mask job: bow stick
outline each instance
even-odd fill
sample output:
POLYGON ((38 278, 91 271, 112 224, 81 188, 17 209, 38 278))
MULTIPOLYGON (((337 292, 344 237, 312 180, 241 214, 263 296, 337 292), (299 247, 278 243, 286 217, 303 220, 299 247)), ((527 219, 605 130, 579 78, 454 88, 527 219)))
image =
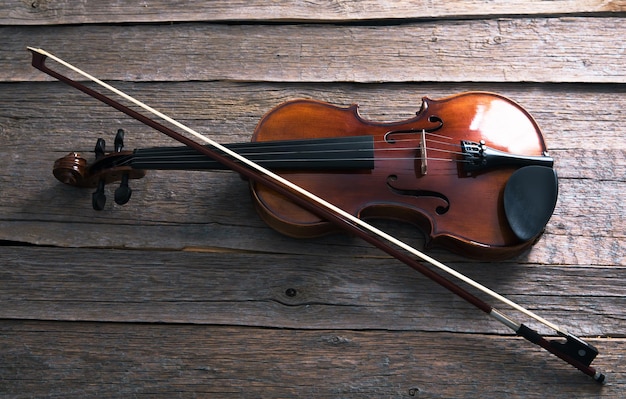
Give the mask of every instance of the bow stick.
POLYGON ((388 234, 265 168, 121 91, 42 49, 27 47, 32 54, 32 65, 43 72, 89 95, 215 160, 255 182, 266 186, 284 195, 295 203, 361 238, 411 267, 465 300, 511 329, 518 335, 543 348, 578 369, 598 382, 603 383, 606 376, 590 365, 599 352, 595 347, 527 309, 388 234), (486 294, 549 327, 565 340, 548 340, 534 330, 521 323, 517 322, 478 297, 419 262, 408 254, 413 255, 486 294), (45 64, 46 58, 50 58, 150 113, 177 127, 209 145, 209 147, 191 139, 132 109, 49 68, 45 64))

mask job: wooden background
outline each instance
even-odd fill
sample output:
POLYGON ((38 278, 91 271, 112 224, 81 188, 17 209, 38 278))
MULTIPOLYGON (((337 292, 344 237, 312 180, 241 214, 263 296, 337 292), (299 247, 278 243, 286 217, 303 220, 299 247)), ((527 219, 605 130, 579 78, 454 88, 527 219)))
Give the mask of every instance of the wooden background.
MULTIPOLYGON (((323 1, 268 2, 264 1, 61 1, 31 0, 0 3, 0 318, 0 397, 86 397, 405 398, 622 397, 626 388, 626 284, 624 183, 626 179, 624 127, 626 82, 624 1, 323 1), (419 108, 422 96, 436 98, 468 90, 494 91, 510 97, 530 111, 541 126, 560 178, 560 199, 544 236, 530 252, 507 262, 483 263, 435 250, 432 255, 598 346, 600 354, 593 364, 609 375, 603 387, 544 351, 511 334, 505 328, 411 270, 352 237, 335 236, 303 241, 283 237, 264 226, 253 210, 245 182, 231 172, 150 172, 146 178, 132 182, 133 198, 125 207, 109 202, 101 213, 91 210, 90 191, 64 186, 50 174, 54 160, 73 150, 89 154, 99 136, 111 143, 116 129, 125 128, 127 148, 173 144, 171 140, 32 68, 26 46, 42 47, 222 142, 247 141, 261 115, 285 100, 304 96, 343 105, 359 102, 363 117, 386 122, 410 117, 419 108)), ((412 227, 387 222, 379 225, 419 247, 424 240, 412 227)))

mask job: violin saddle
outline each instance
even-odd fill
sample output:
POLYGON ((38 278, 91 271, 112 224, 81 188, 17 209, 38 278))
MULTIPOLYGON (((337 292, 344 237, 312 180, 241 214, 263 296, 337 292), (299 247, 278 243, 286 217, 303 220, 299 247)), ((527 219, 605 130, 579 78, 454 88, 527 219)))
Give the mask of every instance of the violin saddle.
POLYGON ((510 176, 504 190, 504 206, 506 217, 515 235, 522 241, 527 241, 539 235, 542 231, 553 213, 556 204, 558 192, 558 181, 556 173, 551 167, 533 165, 520 168, 510 176))

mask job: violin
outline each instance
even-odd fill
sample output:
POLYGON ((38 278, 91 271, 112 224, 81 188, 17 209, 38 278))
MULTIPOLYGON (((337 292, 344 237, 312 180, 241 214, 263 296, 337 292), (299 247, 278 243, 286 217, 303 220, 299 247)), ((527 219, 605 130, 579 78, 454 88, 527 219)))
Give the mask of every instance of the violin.
MULTIPOLYGON (((286 102, 269 111, 259 122, 249 143, 234 143, 226 146, 360 218, 385 218, 411 222, 427 236, 427 248, 442 247, 465 256, 490 260, 507 258, 525 251, 539 238, 555 207, 558 189, 557 179, 540 130, 531 116, 521 106, 500 95, 482 92, 468 92, 437 100, 423 98, 421 106, 415 117, 398 122, 384 123, 365 120, 359 114, 357 104, 344 108, 318 101, 301 99, 286 102)), ((124 131, 118 130, 113 151, 106 154, 104 140, 98 139, 95 149, 96 159, 91 165, 79 154, 73 152, 55 162, 53 173, 61 182, 81 187, 98 187, 92 198, 95 210, 104 208, 104 185, 118 180, 122 183, 115 193, 115 203, 124 204, 131 198, 128 180, 142 178, 147 170, 156 169, 199 170, 226 169, 224 165, 186 146, 149 148, 123 151, 124 131)), ((269 226, 286 235, 301 238, 315 237, 336 231, 337 227, 263 185, 250 181, 251 194, 258 213, 269 226)))
MULTIPOLYGON (((380 214, 399 219, 405 217, 418 225, 431 227, 431 240, 454 249, 467 247, 488 248, 491 254, 501 254, 504 245, 469 242, 464 232, 455 235, 445 230, 453 227, 475 225, 469 231, 480 231, 484 216, 495 218, 493 225, 508 233, 498 237, 514 236, 518 241, 507 249, 532 245, 525 238, 538 236, 550 216, 556 200, 557 181, 541 135, 534 121, 523 109, 504 97, 486 93, 467 93, 435 101, 426 98, 415 118, 395 123, 377 123, 360 119, 356 106, 342 109, 329 104, 308 100, 289 102, 271 111, 262 119, 253 136, 253 152, 267 146, 299 148, 319 139, 326 145, 330 139, 367 141, 369 168, 364 165, 348 171, 343 167, 322 173, 299 169, 287 168, 278 174, 262 165, 268 153, 263 149, 263 159, 255 161, 240 148, 232 149, 217 142, 44 50, 30 47, 33 66, 178 141, 193 150, 248 178, 260 212, 275 228, 314 227, 308 231, 328 232, 327 223, 354 234, 412 268, 466 301, 530 342, 543 348, 600 383, 605 382, 605 375, 590 365, 599 353, 595 347, 553 323, 357 217, 372 217, 380 214), (560 338, 550 340, 509 316, 419 261, 415 257, 554 330, 560 338), (48 57, 204 142, 206 146, 46 66, 45 61, 48 57), (343 192, 327 194, 333 198, 347 198, 342 204, 357 204, 349 212, 309 190, 324 191, 328 186, 343 192), (462 207, 463 201, 472 203, 466 222, 450 221, 444 215, 462 216, 452 207, 462 207), (378 193, 378 189, 392 192, 363 200, 361 193, 378 193), (478 181, 485 192, 471 189, 470 181, 478 181), (344 188, 329 181, 336 177, 345 182, 344 188), (416 188, 405 189, 410 176, 416 188), (302 187, 283 176, 302 181, 302 187), (496 212, 484 204, 496 204, 496 212), (410 201, 398 201, 405 197, 416 198, 410 201), (508 139, 501 139, 503 132, 507 132, 508 139), (432 152, 449 155, 431 156, 432 152), (460 138, 460 144, 449 143, 460 138)), ((102 208, 103 189, 110 173, 101 173, 108 168, 95 168, 95 179, 85 178, 84 161, 73 155, 64 161, 71 171, 61 168, 58 173, 66 183, 98 180, 93 207, 102 208)), ((123 203, 130 198, 130 171, 118 170, 114 174, 121 177, 122 183, 116 194, 116 202, 123 203)), ((96 155, 103 159, 107 157, 103 140, 96 148, 96 155)), ((122 152, 123 134, 118 134, 116 153, 122 152)), ((336 153, 332 146, 315 152, 336 153)), ((334 161, 345 160, 329 154, 334 161)))

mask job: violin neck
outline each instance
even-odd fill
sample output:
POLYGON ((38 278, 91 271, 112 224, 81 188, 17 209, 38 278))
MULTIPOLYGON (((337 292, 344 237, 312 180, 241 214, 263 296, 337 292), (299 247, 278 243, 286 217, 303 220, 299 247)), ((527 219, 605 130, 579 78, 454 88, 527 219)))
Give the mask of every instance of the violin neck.
MULTIPOLYGON (((243 155, 247 158, 269 169, 314 170, 370 170, 374 168, 374 153, 373 136, 354 136, 334 138, 273 141, 227 144, 226 147, 243 155)), ((160 170, 225 170, 229 168, 210 158, 186 146, 180 147, 162 147, 139 149, 134 150, 130 165, 133 169, 160 170)))

